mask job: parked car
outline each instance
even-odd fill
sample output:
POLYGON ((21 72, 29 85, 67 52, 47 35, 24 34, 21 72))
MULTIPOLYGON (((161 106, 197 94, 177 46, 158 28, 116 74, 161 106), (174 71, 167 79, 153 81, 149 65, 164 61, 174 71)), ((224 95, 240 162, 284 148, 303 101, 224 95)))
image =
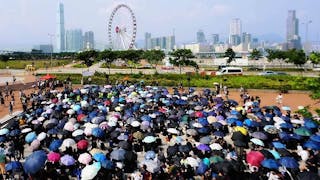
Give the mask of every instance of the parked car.
POLYGON ((283 72, 268 71, 265 71, 258 74, 259 75, 263 76, 274 75, 289 75, 287 73, 283 72))

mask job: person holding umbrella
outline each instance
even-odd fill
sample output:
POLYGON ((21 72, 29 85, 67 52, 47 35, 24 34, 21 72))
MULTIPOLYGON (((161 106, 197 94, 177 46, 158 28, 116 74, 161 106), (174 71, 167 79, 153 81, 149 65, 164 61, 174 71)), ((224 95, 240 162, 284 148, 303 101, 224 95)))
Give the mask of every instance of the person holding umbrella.
POLYGON ((4 180, 5 178, 6 171, 5 167, 6 159, 4 147, 4 144, 1 144, 0 147, 0 171, 3 177, 4 180))

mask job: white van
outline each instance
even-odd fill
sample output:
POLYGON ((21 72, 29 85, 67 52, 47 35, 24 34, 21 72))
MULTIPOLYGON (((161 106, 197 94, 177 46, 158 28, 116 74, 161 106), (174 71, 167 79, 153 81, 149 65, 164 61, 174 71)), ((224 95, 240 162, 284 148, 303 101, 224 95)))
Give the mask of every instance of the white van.
POLYGON ((239 67, 223 67, 225 68, 221 68, 218 72, 217 70, 216 75, 242 75, 243 73, 243 69, 239 67))

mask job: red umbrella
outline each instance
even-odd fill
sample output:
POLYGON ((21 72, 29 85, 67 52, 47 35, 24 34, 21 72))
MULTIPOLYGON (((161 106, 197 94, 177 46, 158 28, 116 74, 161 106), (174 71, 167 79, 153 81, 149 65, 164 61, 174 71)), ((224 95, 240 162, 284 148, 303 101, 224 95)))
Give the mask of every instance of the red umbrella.
POLYGON ((87 140, 80 140, 77 144, 77 148, 82 150, 87 149, 88 145, 89 145, 87 140))
POLYGON ((84 114, 80 114, 77 116, 77 120, 80 122, 84 120, 82 119, 86 117, 86 115, 84 114))
POLYGON ((261 152, 257 151, 249 151, 251 152, 247 153, 246 158, 247 163, 253 166, 259 167, 261 162, 264 160, 264 156, 261 152))
POLYGON ((46 75, 41 77, 40 79, 42 80, 46 80, 55 79, 56 77, 52 75, 48 74, 46 75))
POLYGON ((55 152, 50 152, 47 156, 48 160, 52 162, 59 162, 60 158, 60 154, 55 152))
POLYGON ((195 111, 195 116, 198 118, 200 118, 204 116, 202 112, 198 111, 196 113, 195 111))

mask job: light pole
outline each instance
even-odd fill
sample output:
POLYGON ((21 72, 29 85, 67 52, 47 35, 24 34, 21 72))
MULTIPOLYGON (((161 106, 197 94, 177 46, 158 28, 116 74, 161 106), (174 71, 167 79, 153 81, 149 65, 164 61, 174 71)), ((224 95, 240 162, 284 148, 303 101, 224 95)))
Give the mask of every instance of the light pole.
POLYGON ((52 34, 48 34, 48 35, 50 39, 51 50, 50 53, 50 66, 52 69, 52 59, 53 49, 52 38, 56 35, 52 34))

